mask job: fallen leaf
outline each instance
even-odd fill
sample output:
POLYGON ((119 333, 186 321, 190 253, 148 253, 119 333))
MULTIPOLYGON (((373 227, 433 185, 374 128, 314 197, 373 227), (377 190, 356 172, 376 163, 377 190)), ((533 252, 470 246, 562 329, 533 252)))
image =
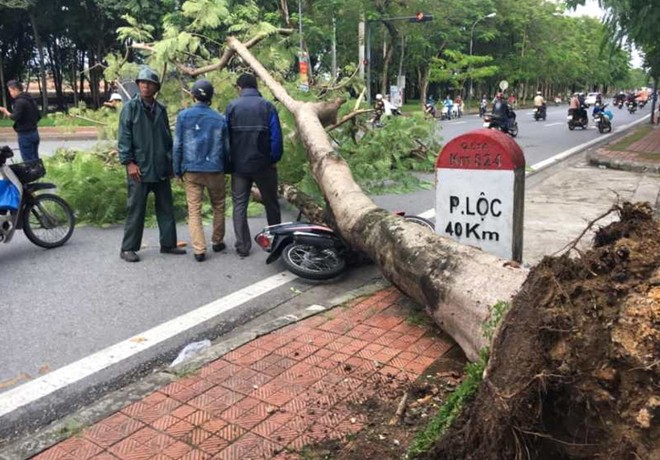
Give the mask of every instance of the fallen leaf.
POLYGON ((134 337, 130 339, 131 342, 138 343, 142 343, 147 341, 147 339, 143 337, 139 336, 138 337, 134 337))

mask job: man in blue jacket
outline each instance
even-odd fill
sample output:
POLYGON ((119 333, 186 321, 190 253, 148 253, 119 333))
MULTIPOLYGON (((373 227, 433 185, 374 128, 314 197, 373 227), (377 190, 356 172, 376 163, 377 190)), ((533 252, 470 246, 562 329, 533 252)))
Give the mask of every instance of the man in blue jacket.
POLYGON ((181 112, 176 119, 173 156, 175 175, 184 181, 188 206, 188 226, 195 259, 199 262, 205 261, 206 243, 202 219, 202 204, 205 188, 207 188, 213 211, 212 249, 215 253, 225 249, 224 239, 225 233, 225 183, 224 160, 227 155, 229 139, 225 117, 210 107, 214 91, 212 84, 205 80, 197 80, 191 90, 195 102, 194 106, 181 112))
POLYGON ((283 151, 281 127, 277 112, 273 104, 262 97, 257 88, 257 81, 254 75, 244 74, 237 79, 237 85, 240 91, 240 97, 234 100, 227 106, 226 113, 230 140, 229 161, 232 174, 231 183, 233 206, 233 222, 236 240, 235 247, 239 256, 248 257, 251 246, 251 238, 247 218, 247 210, 252 184, 256 184, 260 192, 266 211, 268 225, 281 224, 281 216, 278 198, 278 178, 276 164, 281 158, 283 151))

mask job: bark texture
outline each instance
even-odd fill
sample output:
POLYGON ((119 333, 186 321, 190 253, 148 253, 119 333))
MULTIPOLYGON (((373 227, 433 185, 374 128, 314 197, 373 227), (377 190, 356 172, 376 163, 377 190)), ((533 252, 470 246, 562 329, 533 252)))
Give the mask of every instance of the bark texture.
POLYGON ((482 323, 488 319, 491 306, 498 301, 508 301, 521 285, 528 273, 524 270, 504 266, 504 261, 474 248, 462 246, 410 223, 377 206, 356 183, 348 165, 333 148, 319 117, 331 103, 306 103, 294 100, 256 59, 240 41, 231 37, 228 44, 270 89, 274 96, 294 115, 300 137, 305 146, 313 173, 333 214, 338 231, 355 248, 364 252, 379 265, 385 277, 409 296, 424 305, 442 329, 452 336, 465 352, 469 359, 477 360, 480 349, 488 345, 482 331, 482 323))

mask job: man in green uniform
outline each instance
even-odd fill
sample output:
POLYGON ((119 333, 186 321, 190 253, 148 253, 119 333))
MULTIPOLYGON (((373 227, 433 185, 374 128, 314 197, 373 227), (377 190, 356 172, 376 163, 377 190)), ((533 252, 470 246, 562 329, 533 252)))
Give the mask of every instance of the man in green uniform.
POLYGON ((140 249, 143 233, 147 199, 149 192, 153 192, 155 197, 155 207, 160 236, 160 252, 170 254, 186 254, 185 250, 177 247, 176 225, 170 179, 173 173, 172 156, 172 138, 167 113, 164 106, 156 101, 154 96, 160 89, 159 76, 152 70, 146 67, 140 71, 136 81, 139 88, 139 94, 123 106, 120 116, 118 139, 119 158, 121 163, 126 166, 128 187, 127 217, 120 255, 122 259, 128 262, 136 262, 140 260, 136 252, 140 249))

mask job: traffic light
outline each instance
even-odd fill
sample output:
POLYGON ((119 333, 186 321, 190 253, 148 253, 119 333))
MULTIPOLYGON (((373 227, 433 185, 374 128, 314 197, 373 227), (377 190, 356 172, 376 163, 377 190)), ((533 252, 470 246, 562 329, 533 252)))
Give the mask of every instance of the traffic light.
POLYGON ((433 16, 429 14, 427 14, 423 12, 417 12, 415 16, 410 18, 409 17, 409 22, 419 23, 420 22, 427 22, 432 20, 433 16))

